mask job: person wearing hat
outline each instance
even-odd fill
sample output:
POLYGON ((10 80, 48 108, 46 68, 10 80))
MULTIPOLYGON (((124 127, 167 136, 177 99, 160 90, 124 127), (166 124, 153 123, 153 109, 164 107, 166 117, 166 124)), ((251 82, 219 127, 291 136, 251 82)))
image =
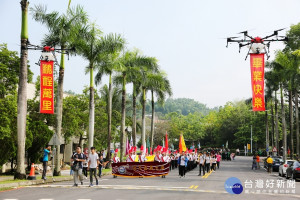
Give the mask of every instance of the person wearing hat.
POLYGON ((120 159, 117 154, 118 153, 118 149, 116 149, 114 155, 114 156, 111 161, 113 162, 111 163, 119 163, 120 161, 120 159))
POLYGON ((139 156, 138 157, 139 162, 145 162, 147 160, 144 152, 144 148, 142 144, 140 150, 140 152, 141 152, 139 156))
POLYGON ((161 162, 162 160, 161 149, 158 145, 156 152, 156 154, 154 160, 156 162, 161 162))
POLYGON ((135 158, 134 154, 133 149, 130 149, 129 152, 129 156, 128 154, 126 162, 135 162, 135 158))
MULTIPOLYGON (((114 155, 114 156, 111 160, 112 163, 119 163, 120 161, 119 157, 117 156, 118 150, 119 149, 116 149, 114 155)), ((117 176, 115 175, 113 175, 113 178, 117 178, 117 176)))

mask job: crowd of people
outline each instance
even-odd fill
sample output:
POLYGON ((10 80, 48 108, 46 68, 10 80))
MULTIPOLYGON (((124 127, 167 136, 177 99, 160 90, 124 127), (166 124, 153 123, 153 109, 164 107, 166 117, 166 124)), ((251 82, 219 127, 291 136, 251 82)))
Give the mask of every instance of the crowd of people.
MULTIPOLYGON (((204 149, 192 149, 180 152, 178 151, 172 151, 164 147, 159 146, 153 150, 153 155, 150 157, 154 160, 147 160, 148 156, 148 152, 144 150, 143 146, 141 146, 140 150, 137 154, 137 147, 131 147, 128 152, 126 159, 126 162, 145 162, 149 161, 160 162, 166 162, 170 163, 169 171, 173 170, 178 169, 179 174, 180 178, 184 178, 186 173, 193 170, 199 166, 199 172, 198 176, 205 175, 206 173, 213 172, 220 168, 220 164, 221 160, 230 160, 234 159, 235 154, 230 154, 230 151, 227 150, 210 148, 204 149)), ((102 174, 102 170, 108 162, 114 163, 120 162, 120 158, 118 156, 118 149, 115 149, 114 154, 109 161, 106 161, 103 157, 104 152, 97 153, 95 147, 91 147, 89 155, 84 154, 80 146, 77 146, 76 149, 71 158, 71 173, 74 177, 74 186, 83 185, 84 175, 87 180, 89 171, 90 185, 92 188, 94 179, 97 186, 99 184, 98 177, 101 178, 102 174), (98 174, 96 173, 98 168, 98 174)), ((46 156, 50 153, 51 147, 47 146, 44 151, 46 156)), ((43 173, 43 179, 46 179, 46 173, 43 173)), ((44 164, 45 165, 47 159, 45 155, 44 164)), ((160 177, 165 178, 165 175, 160 177)))

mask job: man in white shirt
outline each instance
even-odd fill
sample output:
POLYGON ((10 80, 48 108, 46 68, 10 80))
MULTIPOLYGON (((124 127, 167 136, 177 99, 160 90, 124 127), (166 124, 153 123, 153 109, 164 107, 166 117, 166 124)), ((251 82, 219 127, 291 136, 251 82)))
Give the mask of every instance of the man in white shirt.
POLYGON ((199 166, 199 175, 197 176, 201 176, 201 169, 203 172, 203 177, 205 174, 205 156, 201 153, 200 153, 198 158, 199 166))
POLYGON ((209 153, 204 152, 206 153, 204 153, 205 159, 205 165, 207 173, 210 171, 210 158, 209 153))
POLYGON ((98 185, 97 172, 97 167, 99 164, 99 159, 98 155, 95 151, 95 147, 91 147, 91 153, 89 154, 88 163, 88 168, 90 172, 90 187, 94 186, 93 185, 93 174, 96 180, 96 185, 98 185))

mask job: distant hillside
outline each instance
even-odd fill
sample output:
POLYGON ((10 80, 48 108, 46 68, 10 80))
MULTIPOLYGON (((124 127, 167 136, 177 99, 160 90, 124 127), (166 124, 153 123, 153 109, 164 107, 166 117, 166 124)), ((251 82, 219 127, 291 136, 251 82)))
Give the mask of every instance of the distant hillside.
MULTIPOLYGON (((156 102, 155 105, 155 110, 156 112, 160 112, 163 114, 172 113, 170 112, 175 112, 179 113, 183 115, 187 115, 190 113, 198 112, 204 114, 202 115, 206 115, 212 110, 216 110, 217 108, 212 109, 208 108, 205 104, 200 103, 192 99, 184 98, 180 98, 174 99, 170 98, 168 99, 167 99, 164 105, 164 107, 159 106, 156 102)), ((148 101, 146 109, 147 113, 150 113, 151 111, 151 105, 148 101)))

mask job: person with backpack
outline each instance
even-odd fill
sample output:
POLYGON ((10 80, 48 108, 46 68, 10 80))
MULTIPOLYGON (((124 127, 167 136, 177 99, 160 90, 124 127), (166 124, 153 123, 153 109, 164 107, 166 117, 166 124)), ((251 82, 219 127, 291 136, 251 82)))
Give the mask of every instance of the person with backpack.
POLYGON ((49 160, 49 154, 51 154, 52 153, 51 148, 51 146, 50 145, 46 145, 44 151, 43 157, 42 160, 43 164, 43 168, 42 179, 45 180, 46 180, 47 165, 49 160))
POLYGON ((83 176, 82 172, 83 166, 83 162, 85 162, 86 158, 86 157, 81 151, 81 147, 79 146, 77 146, 76 151, 76 153, 72 155, 71 160, 71 165, 72 169, 74 172, 74 186, 77 187, 78 185, 78 176, 79 178, 82 186, 83 184, 83 176))

